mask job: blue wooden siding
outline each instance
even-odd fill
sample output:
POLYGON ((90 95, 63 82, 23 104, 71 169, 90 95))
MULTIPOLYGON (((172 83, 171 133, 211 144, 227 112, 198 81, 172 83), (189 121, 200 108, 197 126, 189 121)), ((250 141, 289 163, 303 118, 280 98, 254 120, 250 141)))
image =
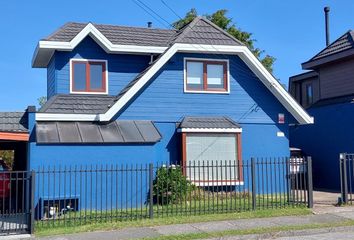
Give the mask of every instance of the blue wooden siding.
MULTIPOLYGON (((96 59, 108 60, 108 79, 109 95, 117 95, 123 87, 127 85, 135 76, 147 67, 150 61, 150 56, 144 55, 112 54, 107 54, 92 38, 88 37, 80 43, 73 51, 69 52, 61 51, 63 52, 56 52, 53 58, 55 58, 55 66, 56 72, 54 81, 55 89, 54 94, 70 94, 70 58, 96 59)), ((52 84, 48 82, 48 87, 52 84)))
POLYGON ((238 56, 213 55, 191 54, 176 54, 154 77, 150 82, 149 86, 144 89, 118 117, 122 119, 147 119, 155 121, 161 121, 174 122, 179 121, 185 116, 202 116, 209 115, 221 116, 225 115, 230 117, 237 122, 244 123, 262 123, 273 124, 277 121, 278 113, 282 113, 286 114, 286 124, 294 122, 293 118, 289 115, 287 111, 280 103, 242 61, 238 56), (215 59, 226 58, 230 60, 230 94, 187 93, 183 93, 183 79, 184 57, 217 58, 215 59))
POLYGON ((47 72, 47 99, 49 99, 53 96, 55 95, 56 91, 56 87, 55 70, 55 58, 53 57, 49 63, 48 65, 47 72))
POLYGON ((305 154, 313 157, 313 173, 314 187, 339 191, 340 189, 339 154, 343 152, 354 153, 354 130, 353 126, 354 118, 354 107, 352 103, 345 103, 315 108, 311 108, 307 111, 314 117, 315 121, 314 125, 309 125, 292 127, 290 133, 290 142, 292 147, 301 148, 305 154))

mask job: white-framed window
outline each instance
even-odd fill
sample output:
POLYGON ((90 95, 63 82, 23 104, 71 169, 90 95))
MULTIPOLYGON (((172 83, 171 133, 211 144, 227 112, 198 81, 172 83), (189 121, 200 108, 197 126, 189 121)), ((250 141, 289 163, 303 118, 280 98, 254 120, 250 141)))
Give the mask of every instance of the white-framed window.
POLYGON ((230 89, 229 76, 229 64, 228 60, 207 59, 189 58, 184 58, 184 91, 192 93, 229 93, 230 89))
POLYGON ((70 92, 80 94, 108 94, 108 73, 107 68, 108 68, 106 60, 86 59, 70 59, 70 92))
POLYGON ((182 133, 183 159, 183 165, 185 170, 185 174, 188 178, 191 181, 195 184, 200 186, 231 185, 236 185, 243 184, 242 169, 241 142, 241 133, 218 133, 212 132, 198 133, 188 132, 186 133, 182 133))

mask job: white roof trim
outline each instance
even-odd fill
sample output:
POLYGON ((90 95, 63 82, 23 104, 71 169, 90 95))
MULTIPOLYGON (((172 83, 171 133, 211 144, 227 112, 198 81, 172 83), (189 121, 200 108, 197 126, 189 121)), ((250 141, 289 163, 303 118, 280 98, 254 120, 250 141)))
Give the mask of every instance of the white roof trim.
MULTIPOLYGON (((265 68, 247 47, 243 46, 210 45, 194 44, 186 44, 176 43, 168 49, 150 69, 140 78, 138 82, 129 89, 106 113, 97 115, 100 122, 101 121, 110 121, 136 94, 158 71, 176 52, 189 52, 206 53, 229 54, 234 54, 239 56, 256 75, 268 89, 294 117, 300 124, 312 124, 314 121, 312 117, 299 105, 281 85, 265 68)), ((87 118, 92 119, 93 118, 89 117, 87 118)), ((60 118, 55 120, 61 120, 60 118)), ((73 119, 74 121, 78 119, 73 119)), ((86 120, 91 121, 93 120, 86 120)))
POLYGON ((242 128, 181 128, 177 130, 177 132, 188 133, 240 133, 242 132, 242 128))
POLYGON ((53 41, 41 40, 38 44, 34 53, 32 60, 32 67, 46 67, 49 62, 51 57, 55 50, 66 51, 70 51, 74 49, 82 40, 88 36, 92 37, 107 53, 158 53, 156 54, 163 53, 168 47, 148 46, 124 45, 120 45, 114 44, 107 39, 93 24, 89 23, 69 42, 53 41), (45 59, 38 59, 43 58, 45 59))

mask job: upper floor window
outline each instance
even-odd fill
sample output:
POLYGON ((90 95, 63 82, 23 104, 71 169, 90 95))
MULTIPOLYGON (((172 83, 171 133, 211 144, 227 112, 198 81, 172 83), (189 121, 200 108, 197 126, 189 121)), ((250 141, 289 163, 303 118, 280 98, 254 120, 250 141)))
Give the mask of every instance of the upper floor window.
POLYGON ((224 60, 213 60, 185 59, 185 92, 213 92, 217 93, 222 92, 229 92, 228 66, 228 62, 224 60))
POLYGON ((71 93, 107 93, 107 71, 106 73, 107 66, 107 62, 103 60, 90 60, 73 59, 71 62, 71 93))
POLYGON ((306 105, 309 105, 313 103, 313 88, 312 84, 307 84, 306 87, 306 105))

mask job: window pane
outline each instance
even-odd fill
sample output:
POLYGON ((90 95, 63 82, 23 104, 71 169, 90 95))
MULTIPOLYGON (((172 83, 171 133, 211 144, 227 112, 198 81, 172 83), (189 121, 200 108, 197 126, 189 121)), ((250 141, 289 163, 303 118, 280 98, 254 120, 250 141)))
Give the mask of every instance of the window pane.
POLYGON ((224 72, 223 65, 213 64, 208 64, 207 67, 207 84, 208 88, 225 88, 224 83, 224 72))
POLYGON ((203 63, 199 62, 187 62, 187 88, 191 89, 195 89, 199 90, 203 89, 203 63))
POLYGON ((79 91, 87 90, 86 89, 86 63, 79 63, 75 62, 74 64, 73 62, 74 70, 73 80, 74 82, 74 90, 79 91))
POLYGON ((313 100, 313 89, 311 84, 309 85, 307 85, 307 90, 306 88, 307 94, 307 104, 312 104, 313 100))
POLYGON ((103 80, 102 76, 103 69, 103 65, 99 64, 91 64, 90 67, 90 86, 91 90, 103 90, 103 80))
POLYGON ((234 167, 237 163, 237 151, 236 136, 233 134, 187 134, 186 141, 186 165, 191 168, 186 170, 190 179, 195 181, 198 180, 202 181, 219 180, 237 180, 238 172, 237 168, 230 168, 230 166, 226 167, 225 164, 230 165, 230 161, 234 167), (205 164, 210 166, 213 160, 213 167, 198 168, 193 166, 203 165, 203 160, 205 164), (205 163, 209 160, 209 164, 205 163))

